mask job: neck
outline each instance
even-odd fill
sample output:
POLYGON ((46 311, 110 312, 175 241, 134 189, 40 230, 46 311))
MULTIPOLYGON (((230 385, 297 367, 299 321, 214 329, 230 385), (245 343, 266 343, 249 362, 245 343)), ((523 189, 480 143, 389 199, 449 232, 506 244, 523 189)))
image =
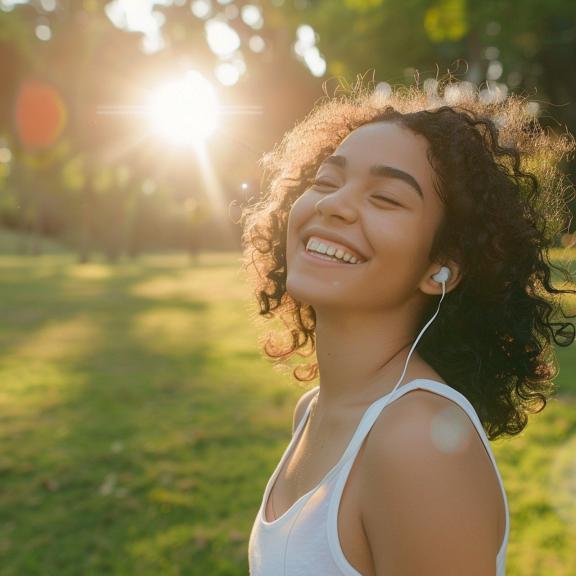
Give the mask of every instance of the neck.
MULTIPOLYGON (((417 336, 417 326, 407 322, 405 317, 377 314, 373 310, 364 316, 356 314, 352 317, 320 312, 316 312, 316 353, 320 378, 320 389, 316 411, 323 414, 323 419, 336 421, 355 411, 364 409, 371 403, 392 390, 402 374, 410 350, 417 336)), ((416 377, 417 372, 421 372, 425 364, 414 349, 399 387, 416 377)))

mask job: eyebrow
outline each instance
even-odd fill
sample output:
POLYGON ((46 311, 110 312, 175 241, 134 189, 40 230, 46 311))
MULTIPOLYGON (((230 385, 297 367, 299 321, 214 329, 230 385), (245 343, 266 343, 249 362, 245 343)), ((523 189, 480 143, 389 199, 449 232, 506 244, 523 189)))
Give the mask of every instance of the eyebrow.
MULTIPOLYGON (((409 184, 419 195, 423 200, 423 195, 421 187, 414 177, 405 171, 386 165, 379 164, 371 166, 369 173, 374 176, 400 179, 409 184)), ((339 167, 345 167, 347 162, 346 157, 339 155, 332 155, 323 160, 320 167, 324 164, 333 164, 339 167)))

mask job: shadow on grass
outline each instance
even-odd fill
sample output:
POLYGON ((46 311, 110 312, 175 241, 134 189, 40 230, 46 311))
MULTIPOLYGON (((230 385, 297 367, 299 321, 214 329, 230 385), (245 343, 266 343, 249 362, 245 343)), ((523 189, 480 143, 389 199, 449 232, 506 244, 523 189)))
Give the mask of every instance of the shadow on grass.
POLYGON ((4 520, 0 528, 0 560, 4 574, 191 574, 200 567, 203 574, 243 574, 246 570, 245 510, 253 495, 238 495, 238 484, 251 476, 255 463, 244 463, 239 455, 248 441, 261 435, 244 423, 245 416, 238 409, 246 400, 246 386, 242 378, 234 379, 234 365, 254 362, 253 342, 248 340, 241 299, 217 298, 215 294, 233 293, 234 270, 222 264, 183 269, 164 265, 117 267, 89 266, 79 270, 74 264, 54 258, 47 265, 32 269, 4 264, 3 305, 5 322, 1 329, 0 375, 7 384, 1 397, 3 454, 0 458, 0 469, 3 491, 0 500, 4 520), (186 281, 198 276, 194 289, 186 291, 186 281))

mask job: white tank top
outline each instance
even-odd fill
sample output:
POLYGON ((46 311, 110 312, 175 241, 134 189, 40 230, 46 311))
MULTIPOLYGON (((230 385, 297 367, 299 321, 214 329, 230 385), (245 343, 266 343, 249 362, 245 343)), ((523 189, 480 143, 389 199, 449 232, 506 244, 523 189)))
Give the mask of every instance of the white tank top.
MULTIPOLYGON (((469 400, 459 392, 447 385, 430 379, 416 379, 379 398, 366 409, 348 445, 340 459, 316 486, 297 500, 286 512, 272 522, 265 521, 265 508, 270 491, 283 465, 304 428, 312 402, 308 404, 306 411, 295 431, 289 444, 266 486, 261 504, 250 534, 248 550, 250 576, 363 576, 347 560, 340 545, 337 527, 338 508, 345 483, 357 453, 369 431, 384 407, 407 392, 418 388, 429 390, 453 401, 465 410, 475 427, 495 468, 504 499, 506 519, 505 533, 499 550, 495 559, 497 576, 505 576, 505 559, 509 533, 509 510, 507 497, 499 470, 488 439, 476 412, 469 400)), ((316 386, 316 395, 320 389, 316 386)))

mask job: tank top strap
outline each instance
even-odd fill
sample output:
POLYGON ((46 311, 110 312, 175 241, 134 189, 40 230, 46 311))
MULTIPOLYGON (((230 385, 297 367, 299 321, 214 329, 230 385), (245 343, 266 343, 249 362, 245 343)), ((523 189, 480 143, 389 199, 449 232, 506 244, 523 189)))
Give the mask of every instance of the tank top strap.
POLYGON ((375 401, 366 409, 359 423, 355 433, 347 451, 347 457, 354 456, 364 441, 365 437, 372 427, 384 407, 407 392, 415 389, 419 387, 421 380, 413 380, 401 386, 391 393, 386 394, 375 401))
POLYGON ((353 449, 359 449, 363 441, 365 436, 370 430, 383 409, 387 406, 407 393, 416 389, 423 389, 428 390, 448 398, 456 403, 463 408, 470 418, 478 431, 484 444, 487 445, 488 441, 487 437, 479 419, 472 405, 464 395, 446 384, 436 381, 428 379, 415 379, 399 387, 391 393, 389 393, 379 398, 368 407, 358 427, 357 433, 353 449))
POLYGON ((507 521, 505 530, 504 541, 508 540, 509 530, 509 509, 507 497, 502 478, 490 445, 489 440, 478 416, 472 404, 463 394, 446 384, 430 379, 415 379, 397 388, 394 392, 384 395, 368 407, 347 450, 347 454, 343 460, 347 460, 356 454, 369 431, 382 411, 385 407, 405 394, 416 389, 428 390, 445 397, 459 405, 467 414, 474 425, 490 459, 494 467, 503 496, 507 521))

